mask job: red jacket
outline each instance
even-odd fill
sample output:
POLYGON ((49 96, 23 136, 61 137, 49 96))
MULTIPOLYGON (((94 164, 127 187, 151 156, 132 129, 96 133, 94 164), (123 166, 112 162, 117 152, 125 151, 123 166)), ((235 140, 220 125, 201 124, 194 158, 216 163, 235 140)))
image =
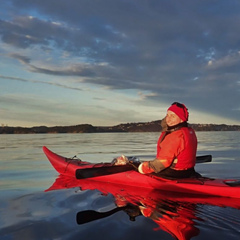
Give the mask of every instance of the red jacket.
POLYGON ((146 174, 147 173, 155 172, 157 173, 169 167, 176 170, 186 170, 194 167, 195 166, 197 146, 197 138, 195 133, 193 129, 189 127, 184 127, 169 133, 163 132, 159 138, 157 146, 157 152, 156 159, 152 161, 144 162, 139 166, 139 172, 146 174))
POLYGON ((193 129, 189 127, 184 127, 180 129, 172 132, 166 135, 162 142, 161 140, 162 138, 165 133, 163 132, 159 138, 157 146, 157 152, 156 159, 162 160, 166 160, 164 166, 167 167, 171 166, 174 160, 174 166, 172 166, 173 169, 182 170, 188 169, 193 167, 195 166, 197 146, 197 138, 195 133, 193 129))

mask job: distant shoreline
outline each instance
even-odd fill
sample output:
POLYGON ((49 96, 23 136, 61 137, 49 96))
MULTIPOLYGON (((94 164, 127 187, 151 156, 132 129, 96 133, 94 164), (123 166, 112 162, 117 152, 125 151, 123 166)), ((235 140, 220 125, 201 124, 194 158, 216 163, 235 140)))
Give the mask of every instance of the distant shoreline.
MULTIPOLYGON (((100 133, 123 132, 160 132, 162 128, 160 124, 162 120, 156 120, 158 121, 147 122, 131 123, 121 124, 113 126, 94 126, 90 124, 84 124, 68 126, 59 126, 49 127, 45 126, 25 127, 12 127, 4 126, 0 127, 0 134, 27 134, 62 133, 100 133)), ((188 124, 196 131, 240 131, 240 125, 213 124, 188 124)))

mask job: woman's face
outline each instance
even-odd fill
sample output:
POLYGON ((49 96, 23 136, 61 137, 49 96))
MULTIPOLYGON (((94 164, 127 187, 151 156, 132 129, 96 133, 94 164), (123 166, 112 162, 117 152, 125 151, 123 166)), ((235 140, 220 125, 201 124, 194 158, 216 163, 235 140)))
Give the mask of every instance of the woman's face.
POLYGON ((182 122, 183 122, 175 113, 171 111, 167 111, 166 120, 167 125, 171 127, 172 126, 174 126, 182 122))

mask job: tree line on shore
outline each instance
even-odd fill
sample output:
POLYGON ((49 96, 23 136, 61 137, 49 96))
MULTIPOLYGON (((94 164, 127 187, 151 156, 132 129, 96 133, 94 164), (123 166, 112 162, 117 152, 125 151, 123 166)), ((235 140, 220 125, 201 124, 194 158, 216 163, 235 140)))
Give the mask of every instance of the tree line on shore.
MULTIPOLYGON (((34 134, 57 133, 102 133, 107 132, 105 133, 116 132, 160 132, 162 128, 160 124, 161 120, 156 121, 149 122, 131 123, 121 124, 114 126, 94 126, 90 124, 83 124, 68 126, 56 126, 52 127, 42 126, 28 127, 30 128, 24 127, 18 127, 0 126, 0 134, 34 134)), ((240 131, 240 125, 213 124, 188 124, 196 131, 240 131)))

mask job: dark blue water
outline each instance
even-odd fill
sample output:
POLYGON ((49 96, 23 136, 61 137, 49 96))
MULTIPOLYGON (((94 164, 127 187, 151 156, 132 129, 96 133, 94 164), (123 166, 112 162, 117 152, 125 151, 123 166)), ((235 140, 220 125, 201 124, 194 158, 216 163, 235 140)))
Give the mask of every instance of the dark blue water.
MULTIPOLYGON (((113 133, 111 134, 64 134, 30 135, 1 135, 0 152, 1 150, 0 167, 0 240, 31 239, 145 239, 200 239, 237 240, 240 236, 240 210, 236 207, 230 206, 224 207, 218 206, 217 201, 209 199, 209 203, 204 203, 199 200, 193 201, 185 200, 178 196, 175 200, 163 193, 142 193, 138 200, 134 198, 130 205, 127 199, 135 196, 126 196, 126 192, 122 191, 122 197, 110 194, 106 195, 97 190, 87 190, 81 191, 79 187, 45 192, 55 181, 58 176, 42 152, 41 146, 45 145, 54 151, 64 156, 71 157, 75 155, 84 160, 99 162, 100 161, 111 161, 114 157, 122 154, 139 156, 143 160, 150 159, 154 157, 158 133, 113 133), (86 210, 94 210, 94 212, 88 212, 88 224, 82 216, 86 210), (116 208, 116 212, 106 216, 102 213, 107 213, 116 208), (100 212, 100 219, 94 220, 99 216, 100 212), (121 207, 127 204, 127 207, 121 207)), ((213 154, 213 162, 206 164, 198 164, 196 170, 206 176, 226 178, 240 178, 240 132, 202 132, 197 134, 199 141, 198 155, 213 154)), ((235 205, 240 205, 240 199, 235 205)), ((234 204, 229 200, 229 205, 234 204)))

